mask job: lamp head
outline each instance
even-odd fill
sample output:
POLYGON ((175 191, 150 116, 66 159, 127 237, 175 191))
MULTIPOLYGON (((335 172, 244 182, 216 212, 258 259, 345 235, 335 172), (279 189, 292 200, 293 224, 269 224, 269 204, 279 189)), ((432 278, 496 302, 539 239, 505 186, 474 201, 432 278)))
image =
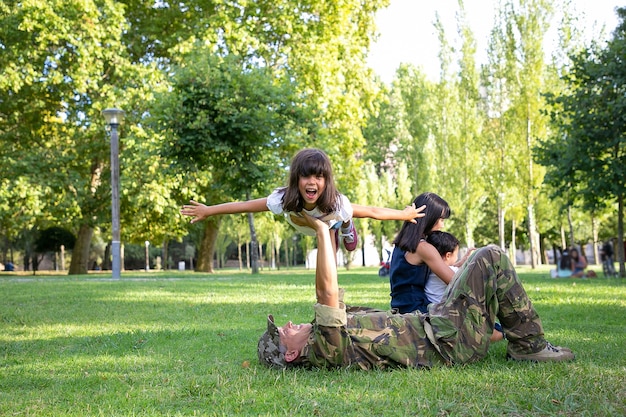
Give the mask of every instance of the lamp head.
POLYGON ((106 121, 107 125, 112 126, 117 126, 121 124, 123 120, 125 113, 124 111, 116 108, 108 108, 104 110, 103 109, 102 114, 106 121))

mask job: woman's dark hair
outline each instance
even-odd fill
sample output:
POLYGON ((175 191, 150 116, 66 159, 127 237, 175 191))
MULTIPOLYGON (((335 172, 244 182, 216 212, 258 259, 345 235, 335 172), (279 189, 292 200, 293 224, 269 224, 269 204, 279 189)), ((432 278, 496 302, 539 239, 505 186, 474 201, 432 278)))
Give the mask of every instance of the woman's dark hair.
POLYGON ((325 189, 318 199, 316 204, 319 210, 323 213, 331 213, 339 208, 340 201, 339 194, 334 183, 332 169, 330 160, 326 153, 318 149, 311 148, 299 151, 293 158, 291 162, 288 184, 284 189, 284 194, 282 199, 284 211, 301 212, 304 207, 304 201, 299 192, 298 185, 300 177, 307 177, 313 175, 325 177, 325 189))
POLYGON ((432 231, 427 237, 426 241, 435 247, 440 255, 443 256, 448 253, 453 253, 459 245, 459 240, 455 236, 450 233, 442 231, 432 231))
POLYGON ((420 241, 426 238, 440 218, 446 219, 450 217, 451 211, 448 203, 436 194, 431 192, 427 192, 417 196, 413 202, 416 208, 426 205, 424 212, 425 216, 421 218, 416 218, 417 223, 413 223, 406 221, 403 224, 393 243, 395 245, 405 252, 415 252, 420 241))

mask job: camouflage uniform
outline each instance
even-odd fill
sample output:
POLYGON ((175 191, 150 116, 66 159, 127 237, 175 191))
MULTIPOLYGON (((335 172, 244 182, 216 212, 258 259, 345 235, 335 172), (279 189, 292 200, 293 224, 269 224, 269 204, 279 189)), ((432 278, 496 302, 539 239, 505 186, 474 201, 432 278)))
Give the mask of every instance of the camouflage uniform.
POLYGON ((486 356, 496 316, 499 319, 508 341, 507 351, 518 353, 538 352, 546 347, 542 325, 539 317, 524 289, 508 257, 497 246, 491 245, 480 249, 471 255, 448 288, 441 302, 429 305, 426 322, 432 329, 433 341, 444 358, 452 363, 467 363, 479 360, 486 356))
MULTIPOLYGON (((429 305, 427 313, 398 314, 365 308, 347 308, 341 303, 338 309, 316 303, 312 334, 301 354, 302 365, 312 367, 357 367, 364 369, 394 367, 398 366, 427 367, 442 363, 451 364, 467 363, 479 360, 487 354, 490 337, 493 331, 495 317, 499 318, 509 342, 508 350, 517 353, 530 353, 540 351, 546 346, 541 323, 507 256, 496 246, 491 245, 476 251, 468 260, 444 295, 442 302, 429 305)), ((259 361, 271 366, 285 366, 284 359, 280 358, 278 333, 270 315, 268 322, 268 331, 259 339, 259 361)))

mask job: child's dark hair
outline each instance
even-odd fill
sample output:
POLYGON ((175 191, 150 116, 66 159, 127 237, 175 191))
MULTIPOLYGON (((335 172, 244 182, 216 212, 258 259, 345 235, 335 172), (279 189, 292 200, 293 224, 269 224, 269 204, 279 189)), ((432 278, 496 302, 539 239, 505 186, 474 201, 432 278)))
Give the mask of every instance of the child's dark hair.
POLYGON ((413 202, 416 208, 426 205, 424 212, 425 216, 421 218, 416 218, 417 223, 413 223, 406 221, 403 224, 393 243, 395 245, 405 252, 415 252, 421 240, 426 238, 440 218, 446 219, 450 217, 451 211, 448 203, 435 193, 427 192, 417 196, 413 202))
POLYGON ((440 255, 443 256, 448 253, 453 253, 459 245, 459 240, 455 236, 450 233, 442 231, 432 231, 427 237, 426 241, 435 247, 440 255))
POLYGON ((301 212, 304 207, 304 201, 301 196, 298 188, 298 184, 300 177, 307 177, 312 175, 325 177, 325 190, 320 196, 316 203, 319 210, 324 213, 330 213, 337 210, 340 202, 339 193, 336 188, 334 182, 331 163, 329 158, 326 153, 318 149, 310 148, 299 151, 293 158, 291 162, 288 185, 284 189, 284 194, 282 199, 284 211, 301 212))

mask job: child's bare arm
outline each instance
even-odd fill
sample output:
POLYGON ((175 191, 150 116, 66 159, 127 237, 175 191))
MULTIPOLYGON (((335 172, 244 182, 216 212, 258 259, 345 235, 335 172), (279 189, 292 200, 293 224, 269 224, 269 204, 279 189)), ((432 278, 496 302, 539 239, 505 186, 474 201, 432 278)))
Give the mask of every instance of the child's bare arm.
POLYGON ((182 206, 181 214, 192 217, 191 223, 195 223, 211 216, 226 214, 251 213, 270 211, 267 207, 267 198, 262 198, 258 199, 239 202, 231 202, 210 206, 191 200, 190 204, 182 206))
POLYGON ((452 265, 460 268, 474 251, 477 249, 473 247, 472 248, 468 248, 464 256, 455 263, 452 265))
POLYGON ((422 213, 426 206, 422 206, 416 209, 414 204, 406 207, 402 210, 395 209, 352 204, 354 218, 370 218, 378 220, 397 220, 408 221, 416 224, 416 218, 424 217, 425 213, 422 213))

